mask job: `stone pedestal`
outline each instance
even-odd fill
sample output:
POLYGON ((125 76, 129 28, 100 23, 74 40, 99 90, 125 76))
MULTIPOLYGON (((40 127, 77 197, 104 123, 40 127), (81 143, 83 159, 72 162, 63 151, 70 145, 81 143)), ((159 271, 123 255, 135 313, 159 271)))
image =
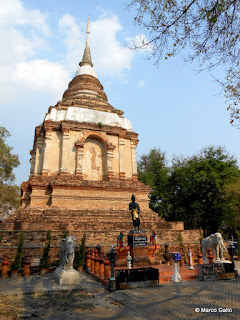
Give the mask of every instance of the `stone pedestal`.
POLYGON ((127 265, 127 256, 128 252, 130 249, 130 247, 129 246, 125 246, 120 249, 120 247, 115 247, 116 253, 117 251, 117 258, 115 264, 116 267, 126 267, 127 265))
POLYGON ((171 279, 171 281, 175 282, 179 282, 183 280, 182 279, 179 272, 179 262, 174 261, 174 270, 173 275, 171 279))
POLYGON ((130 230, 129 234, 128 235, 128 246, 130 246, 130 254, 132 258, 132 265, 133 267, 137 267, 150 266, 151 262, 148 253, 148 241, 146 232, 143 230, 130 230))
POLYGON ((58 267, 55 271, 53 275, 56 282, 61 285, 75 285, 79 283, 80 283, 81 276, 80 276, 79 272, 73 269, 65 270, 60 267, 58 267))

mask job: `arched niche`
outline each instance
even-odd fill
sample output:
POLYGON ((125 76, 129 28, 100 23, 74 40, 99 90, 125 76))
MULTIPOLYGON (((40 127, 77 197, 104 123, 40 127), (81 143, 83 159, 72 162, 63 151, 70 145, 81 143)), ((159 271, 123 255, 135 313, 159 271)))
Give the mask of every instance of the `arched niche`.
POLYGON ((108 173, 107 166, 107 145, 105 141, 98 137, 93 135, 89 135, 85 141, 83 149, 83 164, 82 168, 83 176, 83 180, 92 180, 96 181, 107 180, 108 173))

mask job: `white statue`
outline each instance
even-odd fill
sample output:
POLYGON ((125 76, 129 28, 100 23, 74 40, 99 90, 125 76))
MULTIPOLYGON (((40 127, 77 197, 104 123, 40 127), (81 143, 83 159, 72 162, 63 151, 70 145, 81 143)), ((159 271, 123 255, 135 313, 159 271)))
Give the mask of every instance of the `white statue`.
POLYGON ((74 254, 76 242, 76 239, 72 236, 67 236, 66 238, 61 240, 60 247, 60 265, 55 271, 53 275, 56 282, 61 285, 74 285, 81 282, 81 276, 79 272, 74 269, 73 268, 74 254))
POLYGON ((130 269, 132 268, 132 256, 131 258, 130 253, 128 250, 127 261, 127 268, 130 269))
POLYGON ((73 268, 73 264, 75 252, 76 239, 72 236, 67 236, 66 238, 61 240, 60 249, 60 267, 64 270, 74 269, 73 268))
POLYGON ((228 252, 224 244, 222 236, 219 232, 216 233, 211 235, 202 240, 201 244, 202 250, 203 258, 206 262, 207 259, 206 254, 207 250, 211 248, 213 256, 214 255, 216 251, 216 260, 224 260, 223 253, 224 252, 228 252))
POLYGON ((189 270, 193 270, 194 269, 193 266, 193 262, 191 249, 189 247, 188 251, 189 263, 189 270))

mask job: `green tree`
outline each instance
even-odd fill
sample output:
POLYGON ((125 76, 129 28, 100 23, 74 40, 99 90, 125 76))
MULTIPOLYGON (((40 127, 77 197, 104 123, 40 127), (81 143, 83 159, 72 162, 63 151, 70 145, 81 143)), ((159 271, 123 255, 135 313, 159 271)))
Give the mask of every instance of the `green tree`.
POLYGON ((152 189, 150 196, 150 207, 168 220, 171 221, 183 221, 186 229, 200 228, 204 231, 205 235, 218 231, 219 228, 229 234, 234 234, 234 230, 240 230, 240 221, 239 217, 240 203, 240 192, 236 193, 240 184, 240 172, 236 160, 232 157, 221 147, 216 148, 211 146, 204 149, 198 154, 188 158, 178 157, 172 160, 172 167, 167 166, 165 154, 157 149, 153 149, 147 155, 143 155, 138 164, 139 179, 146 184, 150 185, 152 189))
POLYGON ((83 266, 85 262, 85 254, 86 256, 85 249, 86 235, 84 232, 83 238, 82 236, 80 247, 78 251, 77 250, 75 259, 77 267, 83 266))
POLYGON ((13 169, 19 165, 20 163, 17 155, 11 153, 12 147, 7 146, 6 139, 11 135, 6 128, 0 126, 0 217, 4 218, 19 206, 20 195, 20 191, 18 186, 14 185, 15 176, 13 173, 13 169))
POLYGON ((22 267, 22 260, 23 250, 23 246, 25 235, 23 231, 21 231, 19 235, 18 244, 18 246, 15 258, 12 264, 12 270, 20 270, 22 267))
POLYGON ((140 161, 138 163, 138 176, 140 181, 147 185, 151 186, 152 189, 150 195, 150 208, 159 214, 163 216, 167 214, 168 206, 167 188, 169 169, 167 166, 167 161, 164 153, 159 150, 161 149, 152 149, 149 153, 140 157, 140 161))
POLYGON ((235 159, 227 154, 223 148, 208 147, 204 149, 197 155, 190 158, 183 159, 179 158, 173 161, 171 176, 169 178, 169 194, 170 208, 168 218, 170 220, 183 220, 187 229, 194 228, 202 228, 206 235, 217 231, 222 225, 223 221, 231 220, 231 218, 236 212, 236 208, 233 207, 233 202, 226 190, 226 185, 238 178, 240 172, 235 159))
POLYGON ((224 232, 226 229, 227 236, 230 238, 232 234, 234 237, 238 237, 238 234, 240 234, 240 178, 233 180, 234 181, 226 185, 224 189, 227 196, 229 200, 229 205, 231 206, 232 210, 231 209, 231 214, 228 215, 223 222, 223 228, 224 232))
POLYGON ((150 47, 150 57, 154 58, 157 64, 163 58, 168 59, 183 50, 187 53, 185 57, 186 62, 196 60, 200 63, 200 68, 211 71, 215 68, 221 66, 225 72, 225 77, 217 80, 223 86, 226 95, 232 102, 229 108, 231 112, 232 122, 239 119, 239 110, 238 106, 240 95, 240 67, 239 63, 240 29, 240 4, 239 0, 186 0, 182 1, 168 0, 130 0, 129 8, 136 8, 136 13, 134 18, 135 22, 149 32, 149 41, 144 37, 138 41, 133 42, 135 49, 150 47))
POLYGON ((45 269, 49 268, 49 254, 51 246, 51 232, 49 229, 46 236, 46 242, 43 253, 42 258, 41 258, 39 267, 42 268, 47 268, 45 269))

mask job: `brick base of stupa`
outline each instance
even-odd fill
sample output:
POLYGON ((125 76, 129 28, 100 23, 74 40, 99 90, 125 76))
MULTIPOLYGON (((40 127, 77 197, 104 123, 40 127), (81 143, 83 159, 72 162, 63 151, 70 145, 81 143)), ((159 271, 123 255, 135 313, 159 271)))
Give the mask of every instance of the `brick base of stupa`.
POLYGON ((111 244, 117 245, 117 238, 122 230, 124 236, 125 246, 127 242, 127 235, 132 226, 132 219, 128 209, 128 205, 131 200, 131 195, 134 193, 141 209, 142 220, 141 225, 149 239, 153 230, 157 230, 158 243, 163 244, 166 242, 170 243, 179 243, 178 238, 179 231, 182 235, 183 241, 187 244, 199 243, 199 239, 200 235, 198 230, 184 230, 184 225, 181 221, 169 222, 165 221, 149 208, 149 202, 148 195, 151 189, 139 181, 127 180, 93 181, 80 180, 75 175, 59 175, 47 177, 39 176, 21 184, 22 190, 21 207, 14 213, 0 224, 0 233, 5 234, 1 244, 2 257, 6 251, 11 261, 11 256, 14 256, 18 239, 18 235, 21 230, 25 231, 24 252, 32 255, 41 254, 45 243, 47 230, 50 230, 52 235, 51 252, 52 258, 59 257, 59 249, 60 241, 66 232, 74 236, 79 244, 84 233, 86 234, 86 246, 95 246, 99 243, 102 247, 109 248, 111 244))

